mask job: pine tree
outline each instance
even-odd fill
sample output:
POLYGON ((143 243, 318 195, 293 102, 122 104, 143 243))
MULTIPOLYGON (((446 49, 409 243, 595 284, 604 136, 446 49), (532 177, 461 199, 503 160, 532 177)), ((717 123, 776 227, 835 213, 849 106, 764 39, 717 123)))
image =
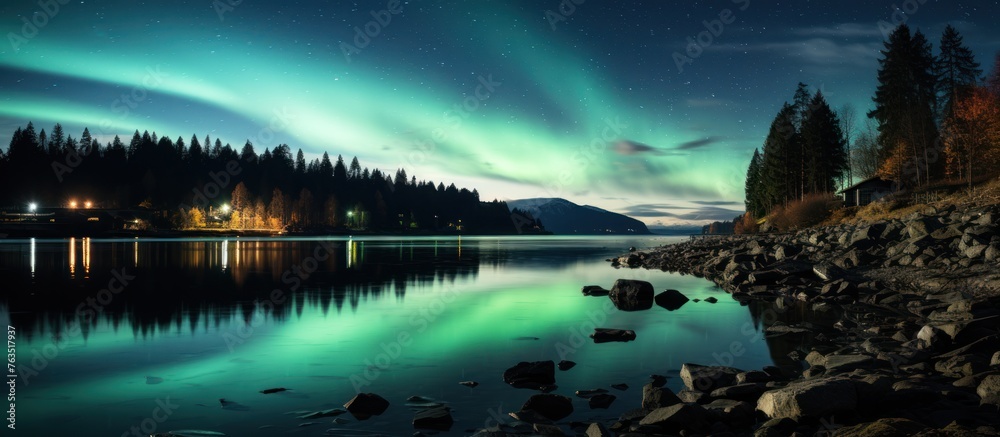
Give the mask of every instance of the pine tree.
POLYGON ((348 178, 353 179, 359 179, 361 176, 361 167, 358 160, 356 156, 352 160, 348 172, 348 178))
POLYGON ((338 157, 333 169, 333 173, 335 182, 339 183, 343 183, 347 178, 347 172, 342 156, 338 154, 338 157))
POLYGON ((798 149, 797 138, 794 125, 795 111, 794 107, 786 103, 779 112, 773 121, 763 147, 763 152, 759 198, 764 209, 768 211, 777 206, 782 205, 795 198, 796 189, 795 184, 796 180, 789 170, 794 167, 789 164, 796 152, 792 149, 798 149))
POLYGON ((902 186, 918 186, 928 181, 931 172, 929 156, 937 135, 933 112, 936 83, 933 71, 933 58, 930 53, 930 45, 919 31, 911 36, 908 25, 901 24, 890 35, 881 52, 882 57, 879 61, 878 84, 874 98, 875 109, 869 112, 868 116, 878 121, 878 142, 881 150, 880 159, 884 164, 881 174, 898 178, 896 182, 902 186), (887 162, 893 157, 891 165, 887 162))
POLYGON ((945 29, 942 36, 940 47, 940 53, 936 60, 935 65, 937 77, 937 113, 940 121, 951 115, 953 110, 952 105, 958 94, 964 90, 977 83, 981 75, 982 71, 971 50, 963 44, 962 38, 956 29, 949 24, 945 29))
POLYGON ((302 148, 298 149, 296 157, 295 172, 302 176, 306 171, 306 163, 304 155, 302 148))
POLYGON ((53 157, 61 154, 65 139, 62 126, 58 123, 56 123, 52 130, 48 146, 48 154, 53 157))
POLYGON ((810 102, 810 110, 803 122, 801 133, 801 137, 806 165, 806 188, 803 194, 814 193, 826 193, 833 192, 836 185, 836 181, 842 178, 847 167, 846 144, 840 121, 825 99, 821 92, 817 92, 810 102))
POLYGON ((760 217, 767 214, 761 199, 761 172, 762 158, 758 149, 755 149, 747 171, 747 177, 745 185, 745 205, 747 213, 755 217, 760 217))

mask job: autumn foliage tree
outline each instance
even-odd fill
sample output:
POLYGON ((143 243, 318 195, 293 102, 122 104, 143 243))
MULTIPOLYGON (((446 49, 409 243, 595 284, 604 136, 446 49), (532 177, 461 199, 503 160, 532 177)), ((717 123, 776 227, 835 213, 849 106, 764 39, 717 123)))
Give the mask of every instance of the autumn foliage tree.
POLYGON ((953 179, 966 180, 970 185, 978 177, 996 175, 1000 161, 1000 105, 1000 98, 985 87, 977 86, 955 99, 951 116, 946 120, 942 136, 946 147, 945 151, 948 175, 953 179))

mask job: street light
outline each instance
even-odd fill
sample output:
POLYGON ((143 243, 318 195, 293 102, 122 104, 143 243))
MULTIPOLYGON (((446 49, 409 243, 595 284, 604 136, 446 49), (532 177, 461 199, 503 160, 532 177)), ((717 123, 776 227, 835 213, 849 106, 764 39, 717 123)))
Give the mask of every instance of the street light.
POLYGON ((75 200, 71 200, 69 204, 69 207, 73 209, 77 208, 77 203, 75 200))
POLYGON ((92 202, 88 200, 88 201, 85 202, 85 208, 90 209, 92 206, 92 202))
POLYGON ((31 212, 33 215, 37 210, 37 203, 34 202, 30 202, 28 206, 29 212, 31 212))
POLYGON ((221 209, 224 214, 229 212, 230 208, 231 207, 227 204, 223 204, 221 207, 221 209))

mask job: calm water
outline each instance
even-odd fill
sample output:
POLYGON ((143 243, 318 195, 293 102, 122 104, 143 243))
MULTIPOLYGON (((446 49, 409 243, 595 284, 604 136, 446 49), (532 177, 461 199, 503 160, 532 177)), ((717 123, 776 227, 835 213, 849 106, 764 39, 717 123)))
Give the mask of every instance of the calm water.
POLYGON ((674 376, 667 385, 676 390, 682 385, 676 374, 684 361, 758 368, 782 360, 788 345, 760 339, 762 307, 741 305, 704 279, 653 271, 612 269, 604 259, 622 253, 628 246, 649 247, 672 242, 678 238, 450 238, 105 240, 0 241, 0 275, 3 279, 0 321, 17 329, 17 426, 23 435, 131 435, 132 426, 147 433, 184 429, 214 430, 230 436, 327 433, 412 435, 412 412, 405 399, 416 394, 450 404, 456 423, 446 435, 458 435, 508 418, 533 392, 504 385, 501 372, 520 361, 569 359, 579 364, 567 372, 557 371, 558 393, 574 397, 575 412, 565 422, 609 419, 640 405, 641 387, 652 372, 674 376), (581 296, 581 285, 598 284, 609 288, 617 278, 644 278, 658 290, 676 288, 691 298, 718 297, 719 303, 690 302, 672 313, 656 306, 647 311, 622 312, 608 306, 609 298, 581 296), (381 394, 392 403, 387 413, 362 422, 345 413, 339 425, 330 418, 302 420, 293 413, 340 407, 359 390, 381 394), (588 337, 596 325, 636 330, 635 342, 594 344, 588 337), (591 410, 573 391, 605 387, 619 397, 608 410, 591 410), (258 391, 281 386, 291 390, 267 395, 258 391), (474 390, 457 384, 466 379, 482 384, 474 390), (614 383, 628 383, 626 392, 609 388, 614 383), (220 398, 233 402, 223 409, 220 398))

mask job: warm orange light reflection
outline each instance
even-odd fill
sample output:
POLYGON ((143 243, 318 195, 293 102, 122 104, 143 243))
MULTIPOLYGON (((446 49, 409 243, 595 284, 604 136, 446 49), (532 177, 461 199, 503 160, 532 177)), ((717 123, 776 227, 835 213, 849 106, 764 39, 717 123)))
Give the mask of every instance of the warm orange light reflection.
POLYGON ((90 263, 91 247, 91 239, 88 237, 82 239, 83 245, 83 263, 85 271, 85 278, 89 278, 90 263))
POLYGON ((75 276, 76 262, 76 243, 75 238, 71 237, 69 240, 69 266, 71 278, 75 276))

